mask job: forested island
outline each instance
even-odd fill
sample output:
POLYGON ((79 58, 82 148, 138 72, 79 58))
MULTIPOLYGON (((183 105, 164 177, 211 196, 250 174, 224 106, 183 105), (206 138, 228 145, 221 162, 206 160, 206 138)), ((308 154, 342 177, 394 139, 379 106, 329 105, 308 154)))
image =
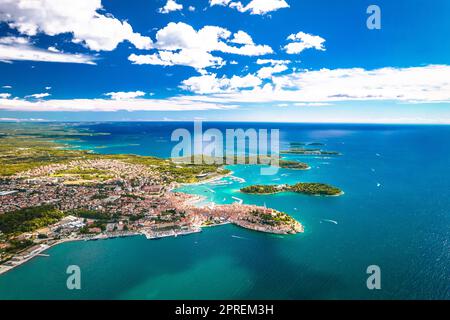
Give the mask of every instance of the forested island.
POLYGON ((334 151, 323 150, 322 148, 318 148, 316 147, 324 146, 324 144, 320 142, 312 142, 308 143, 300 142, 291 142, 288 149, 287 150, 283 150, 279 153, 281 154, 285 154, 304 155, 316 155, 333 156, 337 156, 342 155, 340 152, 334 151))
MULTIPOLYGON (((309 170, 310 166, 306 163, 298 161, 292 160, 286 160, 279 156, 277 157, 278 163, 276 163, 269 156, 248 156, 243 157, 231 156, 232 163, 239 164, 244 164, 265 165, 269 164, 283 168, 287 169, 304 170, 309 170)), ((174 159, 173 158, 174 162, 183 164, 186 163, 194 163, 196 158, 200 156, 199 160, 207 163, 218 163, 227 164, 229 160, 225 154, 223 157, 212 157, 204 155, 193 155, 189 157, 178 158, 174 159)))
POLYGON ((290 185, 285 184, 281 185, 254 185, 245 187, 240 190, 241 192, 251 194, 273 194, 283 192, 291 192, 300 193, 308 195, 335 196, 342 195, 343 191, 336 187, 327 184, 321 183, 296 183, 298 184, 290 185))

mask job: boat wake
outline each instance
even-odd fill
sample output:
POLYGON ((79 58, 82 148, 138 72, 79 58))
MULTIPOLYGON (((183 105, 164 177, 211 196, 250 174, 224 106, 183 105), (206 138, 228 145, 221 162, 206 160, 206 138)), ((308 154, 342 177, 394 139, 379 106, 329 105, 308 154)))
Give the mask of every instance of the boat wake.
POLYGON ((325 222, 335 224, 337 225, 338 223, 337 221, 328 219, 322 219, 320 222, 320 223, 325 222))
POLYGON ((228 177, 233 181, 236 182, 240 183, 244 183, 247 181, 244 179, 239 177, 233 176, 228 177))
POLYGON ((243 202, 243 200, 239 198, 232 196, 232 199, 237 200, 235 201, 239 204, 242 204, 243 202))

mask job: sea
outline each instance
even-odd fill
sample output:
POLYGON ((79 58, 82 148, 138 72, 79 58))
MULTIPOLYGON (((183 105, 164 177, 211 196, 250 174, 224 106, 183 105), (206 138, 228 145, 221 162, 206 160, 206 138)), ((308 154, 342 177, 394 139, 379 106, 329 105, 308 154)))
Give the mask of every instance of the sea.
MULTIPOLYGON (((253 165, 229 165, 234 175, 212 183, 182 186, 178 191, 204 196, 203 204, 221 204, 241 201, 245 204, 263 205, 286 212, 303 224, 306 232, 294 235, 273 235, 248 230, 230 224, 208 228, 197 234, 153 240, 140 236, 93 241, 70 242, 55 246, 44 252, 50 256, 40 256, 0 276, 0 299, 450 299, 450 126, 412 125, 306 124, 209 122, 203 124, 205 129, 216 128, 223 132, 227 129, 280 129, 280 149, 287 149, 291 143, 322 143, 322 149, 341 152, 340 156, 284 155, 288 159, 309 163, 311 170, 280 169, 275 175, 261 175, 261 167, 253 165), (320 182, 335 185, 346 193, 339 197, 324 197, 287 193, 268 195, 252 195, 240 193, 239 189, 250 184, 292 184, 299 182, 320 182), (67 289, 67 267, 76 264, 81 270, 81 290, 67 289), (371 266, 379 267, 379 289, 370 289, 367 284, 371 266)), ((176 142, 171 141, 171 132, 182 127, 192 132, 193 122, 113 122, 67 124, 107 135, 94 135, 70 142, 72 148, 85 149, 100 153, 125 153, 169 157, 176 142)))

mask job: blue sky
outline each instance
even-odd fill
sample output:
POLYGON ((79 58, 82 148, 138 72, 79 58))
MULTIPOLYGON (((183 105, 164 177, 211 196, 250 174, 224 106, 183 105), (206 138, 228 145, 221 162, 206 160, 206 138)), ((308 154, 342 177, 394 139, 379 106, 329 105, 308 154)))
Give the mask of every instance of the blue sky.
POLYGON ((298 0, 139 0, 130 1, 110 0, 42 0, 38 7, 29 0, 1 0, 0 8, 0 119, 45 120, 188 120, 197 119, 239 121, 426 123, 450 123, 450 2, 445 0, 423 1, 350 0, 346 1, 298 0), (381 10, 381 30, 369 30, 366 25, 368 5, 377 4, 381 10))

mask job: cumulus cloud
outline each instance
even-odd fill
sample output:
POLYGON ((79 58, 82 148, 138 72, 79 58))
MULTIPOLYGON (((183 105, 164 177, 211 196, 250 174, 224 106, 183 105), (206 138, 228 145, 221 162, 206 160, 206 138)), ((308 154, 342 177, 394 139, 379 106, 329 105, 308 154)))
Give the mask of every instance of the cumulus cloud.
POLYGON ((209 74, 205 75, 192 77, 182 82, 181 88, 199 94, 221 93, 228 92, 233 92, 239 89, 247 88, 253 88, 258 86, 263 82, 259 78, 255 76, 250 74, 243 77, 238 76, 234 75, 234 76, 230 78, 224 77, 218 78, 216 74, 209 74))
POLYGON ((241 30, 241 31, 236 32, 233 37, 234 38, 230 40, 230 42, 238 44, 248 45, 252 45, 254 44, 253 40, 249 34, 241 30))
POLYGON ((287 64, 291 63, 289 62, 291 61, 287 60, 265 59, 258 59, 255 64, 262 65, 270 65, 268 66, 263 67, 257 71, 257 76, 262 79, 267 79, 271 78, 274 74, 277 74, 285 71, 288 70, 287 64))
POLYGON ((11 97, 11 94, 9 93, 0 93, 0 99, 7 99, 11 97))
POLYGON ((281 64, 275 64, 277 65, 266 67, 264 67, 258 70, 257 75, 259 78, 263 79, 267 79, 272 77, 272 75, 280 73, 287 70, 289 68, 285 65, 281 64))
POLYGON ((304 71, 278 76, 273 76, 271 82, 250 89, 220 92, 204 97, 193 97, 198 101, 206 101, 218 103, 263 103, 278 102, 307 103, 328 103, 340 101, 375 101, 379 100, 403 102, 432 103, 450 103, 450 65, 430 65, 421 67, 397 68, 388 67, 372 70, 367 70, 360 68, 338 69, 324 69, 313 71, 304 71))
POLYGON ((324 42, 326 41, 322 37, 309 34, 302 32, 295 34, 291 34, 287 39, 293 42, 288 43, 284 48, 288 54, 300 54, 303 50, 312 48, 321 51, 325 51, 324 42))
POLYGON ((152 54, 142 55, 133 54, 129 56, 129 60, 137 64, 148 64, 168 66, 179 65, 190 66, 200 71, 209 67, 221 67, 224 63, 223 58, 213 55, 212 52, 217 52, 248 56, 259 56, 271 53, 273 52, 272 48, 266 45, 256 45, 248 34, 242 31, 236 32, 232 38, 232 33, 227 29, 215 26, 206 26, 197 31, 191 26, 183 22, 175 23, 171 22, 165 27, 159 30, 156 34, 156 41, 153 46, 158 51, 152 54))
POLYGON ((136 98, 145 96, 145 92, 141 91, 135 91, 133 92, 111 92, 104 94, 107 96, 111 97, 111 99, 116 100, 125 100, 136 99, 136 98))
POLYGON ((221 0, 210 0, 210 6, 213 6, 217 5, 222 6, 227 6, 234 9, 238 10, 240 12, 249 12, 254 15, 264 15, 270 12, 278 10, 284 8, 289 8, 289 4, 284 0, 251 0, 247 5, 243 5, 241 1, 221 0))
POLYGON ((32 0, 2 0, 0 3, 0 22, 6 22, 10 28, 16 29, 22 34, 29 36, 34 36, 41 32, 51 36, 66 33, 71 33, 73 37, 72 42, 82 44, 94 51, 110 51, 115 49, 120 42, 127 40, 132 43, 137 49, 147 49, 151 47, 151 39, 133 31, 133 29, 128 22, 118 20, 108 13, 100 13, 103 9, 101 0, 42 0, 38 1, 32 0))
POLYGON ((224 62, 222 58, 216 57, 209 53, 202 50, 194 49, 183 49, 177 52, 162 50, 156 53, 148 55, 141 55, 131 54, 128 59, 135 64, 145 64, 167 66, 179 65, 192 67, 202 72, 203 69, 209 67, 219 67, 224 65, 224 62))
POLYGON ((173 11, 178 11, 183 9, 183 5, 182 4, 178 4, 175 0, 167 0, 165 6, 159 9, 159 12, 165 14, 169 13, 173 11))
POLYGON ((69 63, 88 64, 95 65, 95 59, 91 56, 79 54, 73 54, 49 51, 35 47, 29 42, 28 38, 20 37, 4 37, 0 39, 0 61, 6 62, 15 61, 31 61, 52 62, 69 63))

